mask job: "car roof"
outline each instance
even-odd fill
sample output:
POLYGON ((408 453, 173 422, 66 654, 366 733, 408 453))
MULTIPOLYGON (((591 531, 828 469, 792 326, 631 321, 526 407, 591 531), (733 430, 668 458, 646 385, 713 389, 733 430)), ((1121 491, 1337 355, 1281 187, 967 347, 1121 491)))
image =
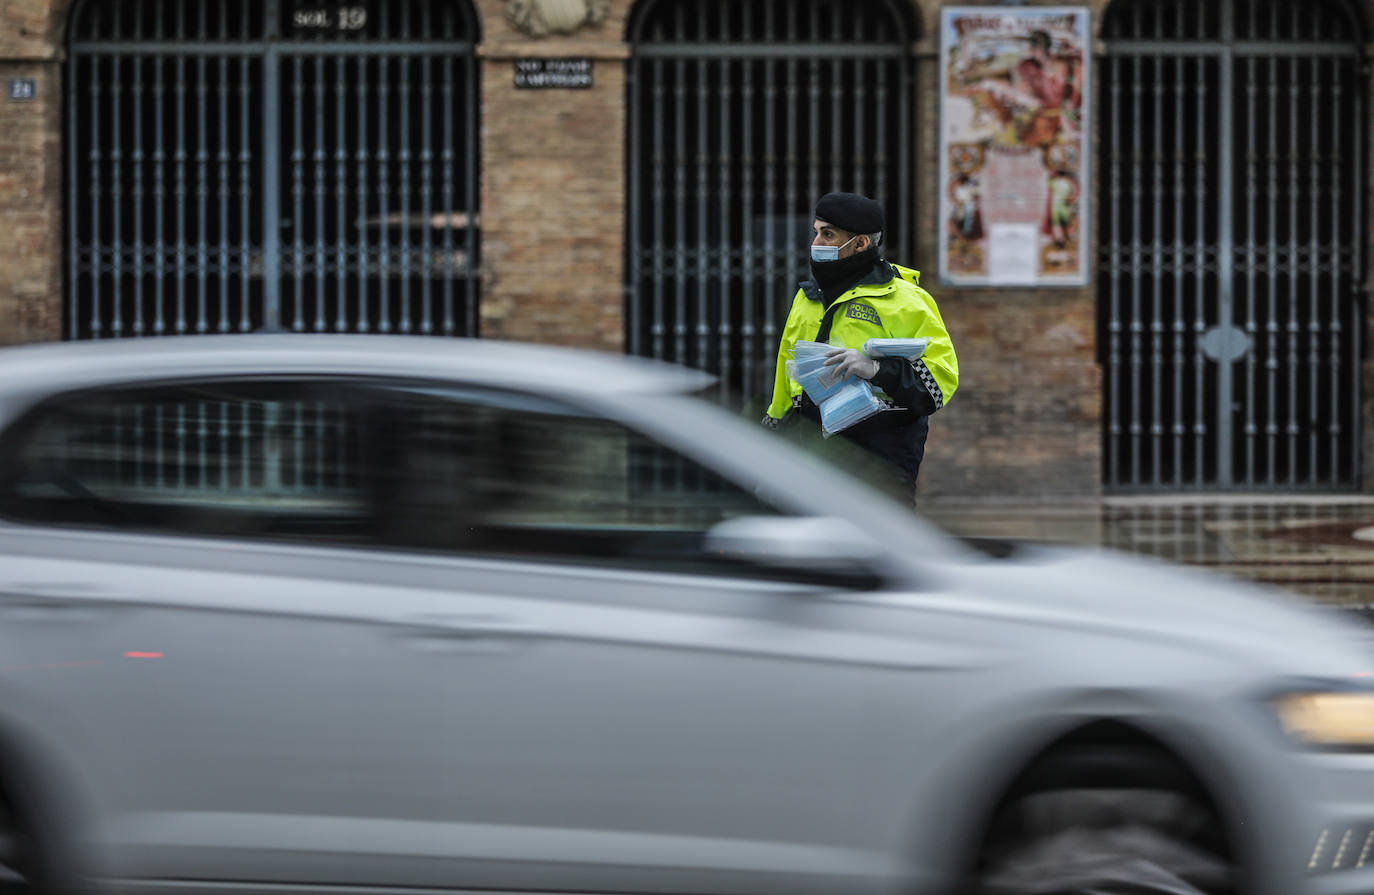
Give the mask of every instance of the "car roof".
POLYGON ((0 348, 0 390, 50 393, 72 388, 186 378, 268 375, 340 375, 463 380, 524 386, 548 392, 645 394, 682 393, 706 388, 715 380, 707 373, 663 362, 593 350, 485 339, 383 335, 288 334, 177 336, 34 344, 0 348))

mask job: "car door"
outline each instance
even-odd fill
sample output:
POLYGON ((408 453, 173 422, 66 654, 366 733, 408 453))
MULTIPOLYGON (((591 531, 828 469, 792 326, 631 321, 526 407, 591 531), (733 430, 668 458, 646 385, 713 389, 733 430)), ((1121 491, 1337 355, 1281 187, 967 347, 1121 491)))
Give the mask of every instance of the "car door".
MULTIPOLYGON (((121 878, 309 881, 337 878, 336 865, 398 821, 444 816, 429 768, 412 762, 373 721, 376 706, 394 703, 412 706, 407 732, 420 735, 432 702, 420 688, 393 689, 406 675, 376 675, 372 668, 399 655, 375 626, 393 618, 384 575, 366 584, 331 569, 372 543, 367 470, 377 462, 359 394, 343 384, 261 380, 119 388, 66 396, 38 408, 5 438, 0 513, 23 524, 0 525, 0 653, 0 705, 44 736, 44 760, 84 795, 76 835, 99 862, 90 872, 121 878)), ((378 871, 404 880, 404 860, 377 860, 378 871)))
POLYGON ((892 624, 899 613, 834 586, 800 584, 713 556, 705 547, 704 532, 724 518, 781 512, 752 493, 654 438, 605 417, 534 396, 492 390, 450 389, 422 393, 393 390, 378 400, 396 419, 388 505, 397 518, 380 536, 394 548, 386 575, 408 584, 389 633, 391 657, 377 672, 394 676, 394 692, 431 695, 423 718, 404 700, 376 707, 379 728, 396 732, 395 750, 423 766, 450 800, 446 817, 412 831, 444 856, 423 885, 549 890, 690 892, 867 889, 888 885, 901 873, 897 820, 911 807, 902 782, 919 742, 894 743, 875 736, 892 713, 916 709, 912 690, 922 680, 957 674, 987 658, 975 645, 947 635, 921 638, 916 627, 892 624))

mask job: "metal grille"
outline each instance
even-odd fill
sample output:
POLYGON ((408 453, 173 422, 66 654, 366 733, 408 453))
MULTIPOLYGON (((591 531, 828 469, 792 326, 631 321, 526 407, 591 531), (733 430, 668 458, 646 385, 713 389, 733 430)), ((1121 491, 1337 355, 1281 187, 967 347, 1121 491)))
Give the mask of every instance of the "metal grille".
POLYGON ((76 339, 263 330, 477 334, 477 164, 475 18, 467 0, 412 0, 330 5, 251 0, 192 3, 185 0, 86 0, 75 5, 67 77, 67 337, 76 339))
POLYGON ((907 7, 887 0, 856 0, 844 4, 807 0, 647 0, 637 5, 630 24, 627 275, 627 343, 629 352, 696 366, 720 375, 722 391, 756 397, 771 385, 778 337, 798 281, 807 277, 806 256, 815 199, 831 190, 857 191, 881 200, 887 213, 886 257, 907 261, 911 244, 913 79, 910 47, 914 32, 907 7))
POLYGON ((1108 53, 1101 96, 1104 211, 1100 216, 1099 300, 1105 377, 1104 476, 1109 490, 1344 490, 1359 485, 1359 367, 1363 305, 1365 79, 1361 32, 1353 15, 1337 0, 1299 4, 1238 0, 1202 5, 1189 0, 1119 0, 1107 12, 1102 30, 1108 53))

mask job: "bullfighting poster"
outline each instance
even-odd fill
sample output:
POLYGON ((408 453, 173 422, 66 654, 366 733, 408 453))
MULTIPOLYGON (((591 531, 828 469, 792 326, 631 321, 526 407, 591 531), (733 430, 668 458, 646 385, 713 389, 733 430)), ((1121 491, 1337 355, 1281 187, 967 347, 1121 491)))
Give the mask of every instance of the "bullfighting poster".
POLYGON ((1090 44, 1089 10, 1083 7, 948 7, 942 10, 941 70, 942 74, 940 246, 941 278, 959 285, 1032 286, 1087 284, 1088 273, 1088 101, 1090 44))

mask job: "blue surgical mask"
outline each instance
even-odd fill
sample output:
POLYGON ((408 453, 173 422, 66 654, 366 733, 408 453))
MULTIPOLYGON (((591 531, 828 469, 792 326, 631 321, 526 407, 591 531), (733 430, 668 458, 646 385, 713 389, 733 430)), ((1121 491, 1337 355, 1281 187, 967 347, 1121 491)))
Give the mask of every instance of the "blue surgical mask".
POLYGON ((857 234, 840 246, 818 245, 810 245, 811 260, 818 262, 828 262, 838 260, 840 250, 856 239, 857 239, 857 234))

